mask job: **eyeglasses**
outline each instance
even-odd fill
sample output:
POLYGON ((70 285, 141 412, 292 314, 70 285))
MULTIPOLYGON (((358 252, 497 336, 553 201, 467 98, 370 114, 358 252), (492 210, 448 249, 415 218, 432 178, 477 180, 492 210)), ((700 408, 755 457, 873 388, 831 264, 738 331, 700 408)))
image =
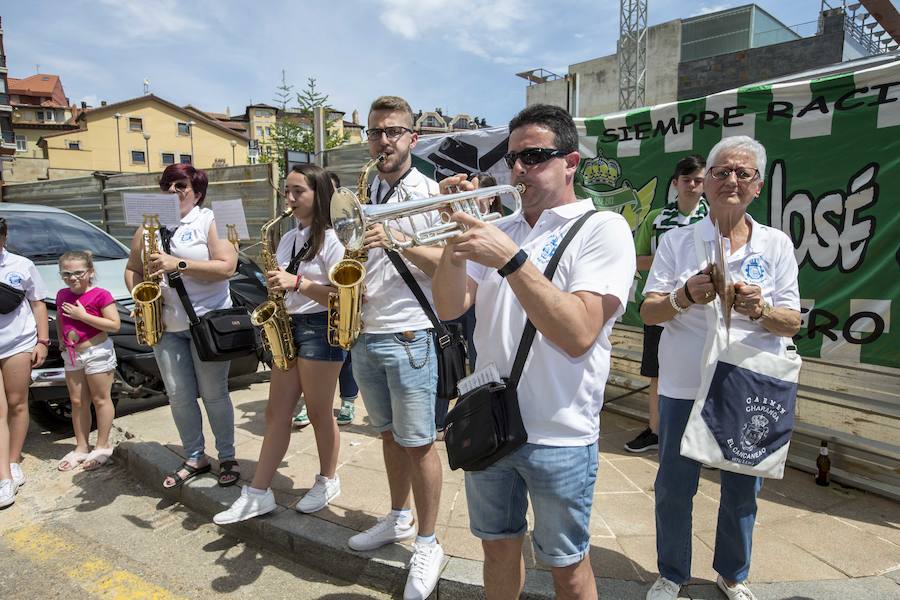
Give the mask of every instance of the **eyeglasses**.
POLYGON ((81 279, 86 275, 88 271, 84 270, 78 270, 74 271, 59 271, 61 278, 65 279, 72 278, 81 279))
POLYGON ((566 156, 570 153, 558 149, 538 148, 528 148, 519 152, 510 152, 504 155, 505 162, 511 170, 518 159, 525 165, 530 166, 542 163, 557 157, 561 158, 566 156))
MULTIPOLYGON (((174 183, 175 190, 179 193, 183 193, 189 189, 190 189, 190 184, 183 181, 179 181, 174 183)), ((165 192, 169 192, 173 184, 166 184, 161 182, 160 187, 161 191, 165 192)))
POLYGON ((383 133, 389 141, 394 141, 398 139, 406 132, 413 133, 413 130, 402 126, 390 126, 392 127, 380 128, 371 128, 366 130, 367 140, 374 141, 380 140, 383 133))
POLYGON ((743 167, 738 167, 734 169, 730 169, 725 167, 712 167, 708 170, 708 174, 718 181, 723 181, 727 179, 734 173, 738 182, 742 184, 746 184, 756 179, 759 175, 759 170, 743 167))

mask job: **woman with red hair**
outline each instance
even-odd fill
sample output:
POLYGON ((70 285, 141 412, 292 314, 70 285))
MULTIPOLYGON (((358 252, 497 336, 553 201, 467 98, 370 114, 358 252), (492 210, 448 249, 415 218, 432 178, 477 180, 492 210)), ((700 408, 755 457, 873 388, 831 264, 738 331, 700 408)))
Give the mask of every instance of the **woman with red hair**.
MULTIPOLYGON (((234 446, 234 413, 228 389, 229 361, 209 362, 200 360, 191 337, 188 319, 176 289, 168 285, 168 277, 162 277, 164 334, 153 349, 165 387, 176 426, 180 435, 186 458, 180 468, 166 476, 163 482, 165 488, 178 487, 193 477, 210 471, 210 463, 205 453, 202 416, 197 396, 202 398, 213 434, 220 464, 218 483, 222 486, 234 485, 239 479, 234 446)), ((181 224, 172 231, 164 229, 157 232, 159 252, 149 255, 149 265, 152 276, 178 272, 196 314, 200 317, 208 311, 232 307, 228 280, 236 270, 237 256, 234 245, 217 235, 212 209, 202 207, 208 184, 205 172, 185 163, 167 166, 160 179, 160 190, 177 195, 181 214, 181 224), (168 237, 168 248, 162 241, 168 237)), ((125 278, 129 290, 143 280, 142 254, 144 231, 142 226, 134 233, 125 278)))

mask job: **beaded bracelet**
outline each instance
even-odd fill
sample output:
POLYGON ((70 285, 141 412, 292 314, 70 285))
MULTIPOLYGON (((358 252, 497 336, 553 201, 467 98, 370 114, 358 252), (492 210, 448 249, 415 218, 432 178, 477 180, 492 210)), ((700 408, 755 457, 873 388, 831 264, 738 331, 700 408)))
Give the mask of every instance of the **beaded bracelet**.
POLYGON ((680 314, 685 312, 688 308, 682 307, 678 304, 676 297, 677 295, 677 289, 673 289, 670 293, 668 297, 671 305, 676 311, 676 312, 680 314))

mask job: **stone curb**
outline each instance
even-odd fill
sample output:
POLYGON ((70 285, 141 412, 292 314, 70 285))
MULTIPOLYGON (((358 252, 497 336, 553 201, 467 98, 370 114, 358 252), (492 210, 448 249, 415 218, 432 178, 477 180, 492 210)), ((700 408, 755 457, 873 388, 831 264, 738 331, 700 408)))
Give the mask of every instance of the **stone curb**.
MULTIPOLYGON (((407 573, 406 566, 411 554, 406 546, 394 543, 371 552, 356 552, 345 544, 356 531, 311 515, 302 515, 291 509, 280 506, 270 515, 223 527, 232 535, 251 544, 278 552, 317 571, 378 591, 402 595, 407 573)), ((212 477, 199 477, 174 490, 167 490, 161 487, 162 478, 181 464, 182 458, 158 442, 139 441, 129 432, 122 430, 124 440, 116 446, 114 455, 136 478, 168 499, 178 502, 211 520, 214 514, 228 508, 240 492, 240 487, 220 488, 212 477)), ((770 583, 752 585, 758 600, 845 600, 880 600, 900 597, 900 569, 880 576, 843 580, 770 583)), ((443 600, 471 600, 484 598, 482 571, 482 562, 450 556, 445 563, 436 591, 431 597, 443 600)), ((600 597, 617 600, 644 600, 649 585, 643 582, 596 578, 600 597)), ((549 600, 554 598, 552 576, 548 571, 529 569, 526 573, 525 591, 522 597, 527 600, 549 600)), ((713 584, 695 584, 682 587, 681 598, 719 600, 725 597, 713 584)))

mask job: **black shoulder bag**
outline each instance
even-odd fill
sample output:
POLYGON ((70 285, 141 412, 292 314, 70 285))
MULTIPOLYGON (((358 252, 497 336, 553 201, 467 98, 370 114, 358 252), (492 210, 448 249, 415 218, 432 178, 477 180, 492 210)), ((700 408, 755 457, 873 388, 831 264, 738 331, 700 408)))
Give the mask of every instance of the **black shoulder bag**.
POLYGON ((5 283, 0 282, 0 314, 8 314, 17 309, 24 299, 26 295, 26 292, 5 283))
MULTIPOLYGON (((198 317, 191 303, 180 273, 174 272, 167 275, 169 284, 176 289, 189 320, 190 330, 197 354, 202 361, 226 361, 256 353, 256 332, 251 322, 250 315, 245 308, 239 307, 212 310, 198 317)), ((160 234, 165 252, 170 253, 170 242, 174 233, 166 229, 160 229, 160 234)))
POLYGON ((394 250, 386 250, 387 255, 432 322, 436 338, 436 351, 438 370, 438 378, 436 398, 447 400, 457 396, 457 382, 466 375, 466 342, 461 324, 455 323, 443 323, 437 317, 419 285, 400 256, 394 250))
MULTIPOLYGON (((510 375, 501 382, 491 382, 480 386, 461 396, 446 418, 444 439, 451 469, 461 468, 466 471, 480 471, 517 449, 527 442, 528 437, 522 419, 516 390, 536 332, 534 324, 528 318, 525 325, 510 375)), ((596 211, 591 211, 584 214, 570 227, 544 271, 545 278, 552 279, 564 250, 582 226, 596 211)))

